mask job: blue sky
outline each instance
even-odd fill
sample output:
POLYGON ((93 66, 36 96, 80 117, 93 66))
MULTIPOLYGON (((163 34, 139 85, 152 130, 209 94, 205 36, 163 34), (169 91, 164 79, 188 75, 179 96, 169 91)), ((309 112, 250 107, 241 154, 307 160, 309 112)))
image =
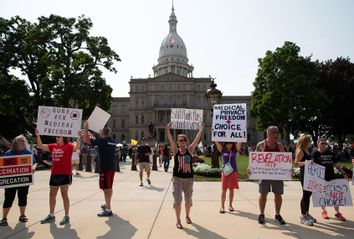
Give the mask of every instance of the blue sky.
MULTIPOLYGON (((174 0, 175 12, 178 20, 177 31, 186 44, 189 61, 194 67, 194 77, 215 77, 219 89, 226 95, 249 95, 253 90, 253 83, 258 69, 258 58, 264 57, 266 50, 272 50, 283 45, 284 41, 293 41, 301 48, 301 55, 306 56, 312 55, 312 59, 317 59, 321 61, 341 57, 350 57, 353 63, 354 55, 354 1, 348 0, 193 0, 174 0)), ((0 17, 7 18, 17 15, 33 22, 40 16, 47 16, 55 14, 67 17, 77 17, 83 14, 92 19, 94 25, 91 34, 107 37, 110 46, 120 55, 122 61, 116 64, 118 74, 104 73, 107 82, 113 89, 113 96, 129 96, 129 77, 144 78, 153 75, 152 66, 156 64, 160 46, 169 29, 168 20, 171 10, 171 0, 106 0, 102 1, 82 0, 1 0, 0 17)))

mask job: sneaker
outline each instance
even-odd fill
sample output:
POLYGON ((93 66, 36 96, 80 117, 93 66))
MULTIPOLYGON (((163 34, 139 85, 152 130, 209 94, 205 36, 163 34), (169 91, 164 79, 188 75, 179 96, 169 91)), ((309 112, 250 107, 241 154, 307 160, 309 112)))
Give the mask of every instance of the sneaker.
POLYGON ((283 219, 281 215, 279 214, 280 215, 275 215, 275 219, 276 223, 278 223, 280 225, 285 225, 286 223, 283 219))
POLYGON ((313 217, 309 214, 305 215, 307 216, 307 220, 308 218, 312 223, 316 223, 317 221, 317 219, 313 217))
POLYGON ((60 225, 64 225, 70 222, 70 220, 69 216, 64 216, 62 220, 60 221, 60 225))
POLYGON ((264 214, 260 214, 258 218, 258 223, 261 224, 265 224, 265 215, 264 214))
POLYGON ((143 185, 142 181, 139 186, 142 187, 143 185))
POLYGON ((47 217, 41 220, 41 224, 50 223, 55 222, 55 216, 48 215, 47 217))
POLYGON ((325 219, 329 219, 328 215, 326 210, 323 210, 322 213, 322 218, 325 219))
POLYGON ((307 215, 306 215, 302 217, 300 217, 300 223, 308 226, 313 226, 313 222, 309 220, 309 217, 308 219, 307 215))
POLYGON ((81 174, 78 172, 76 172, 76 176, 80 176, 81 174))
POLYGON ((109 211, 105 209, 103 210, 99 213, 96 215, 99 217, 108 217, 113 215, 112 211, 111 210, 109 211))
POLYGON ((336 219, 340 221, 345 221, 346 220, 340 212, 339 212, 335 214, 336 219))
POLYGON ((148 177, 147 181, 149 185, 151 185, 151 181, 148 177))
POLYGON ((106 205, 107 204, 103 204, 100 206, 102 210, 105 210, 107 208, 106 205))
POLYGON ((0 226, 8 226, 7 218, 3 218, 0 222, 0 226))

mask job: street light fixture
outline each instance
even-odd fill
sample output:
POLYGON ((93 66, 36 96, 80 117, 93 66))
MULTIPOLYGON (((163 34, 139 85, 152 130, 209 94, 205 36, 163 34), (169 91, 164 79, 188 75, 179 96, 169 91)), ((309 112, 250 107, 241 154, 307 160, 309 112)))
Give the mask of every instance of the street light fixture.
POLYGON ((205 96, 207 97, 208 101, 209 108, 213 111, 213 107, 218 101, 222 96, 222 92, 220 90, 216 89, 217 84, 216 83, 213 78, 209 88, 205 96))

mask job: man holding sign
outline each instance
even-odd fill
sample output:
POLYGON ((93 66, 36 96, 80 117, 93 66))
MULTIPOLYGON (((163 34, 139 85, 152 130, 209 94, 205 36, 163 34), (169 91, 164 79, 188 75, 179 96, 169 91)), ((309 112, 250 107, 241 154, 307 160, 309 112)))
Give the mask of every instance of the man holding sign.
MULTIPOLYGON (((337 160, 332 152, 328 150, 326 150, 326 140, 323 138, 319 138, 317 141, 317 151, 313 154, 314 162, 323 166, 325 166, 325 179, 326 181, 330 181, 334 179, 335 177, 334 171, 334 167, 336 167, 339 172, 344 176, 344 178, 348 180, 348 177, 342 167, 337 160)), ((334 206, 335 212, 336 212, 335 216, 337 220, 343 221, 347 220, 343 217, 343 215, 339 211, 339 206, 334 206)), ((322 206, 322 215, 323 219, 329 219, 327 212, 325 209, 325 206, 322 206)))
MULTIPOLYGON (((275 198, 275 213, 276 211, 275 219, 278 224, 282 225, 287 224, 280 215, 280 211, 282 203, 282 195, 284 191, 284 182, 281 180, 260 180, 259 185, 259 191, 260 195, 259 200, 260 214, 257 221, 261 224, 265 224, 265 217, 264 213, 267 200, 267 195, 271 190, 274 194, 275 198)), ((278 137, 279 133, 277 126, 270 126, 267 130, 267 138, 264 140, 258 143, 256 147, 256 151, 267 152, 284 152, 284 146, 278 141, 278 137)))

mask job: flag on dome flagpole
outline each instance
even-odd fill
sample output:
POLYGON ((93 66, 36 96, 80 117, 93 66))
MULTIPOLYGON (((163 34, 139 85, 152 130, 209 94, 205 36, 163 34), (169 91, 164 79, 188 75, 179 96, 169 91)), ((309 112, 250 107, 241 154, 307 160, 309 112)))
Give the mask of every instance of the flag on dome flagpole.
POLYGON ((134 146, 138 144, 138 141, 137 141, 133 139, 131 139, 131 145, 134 146))

